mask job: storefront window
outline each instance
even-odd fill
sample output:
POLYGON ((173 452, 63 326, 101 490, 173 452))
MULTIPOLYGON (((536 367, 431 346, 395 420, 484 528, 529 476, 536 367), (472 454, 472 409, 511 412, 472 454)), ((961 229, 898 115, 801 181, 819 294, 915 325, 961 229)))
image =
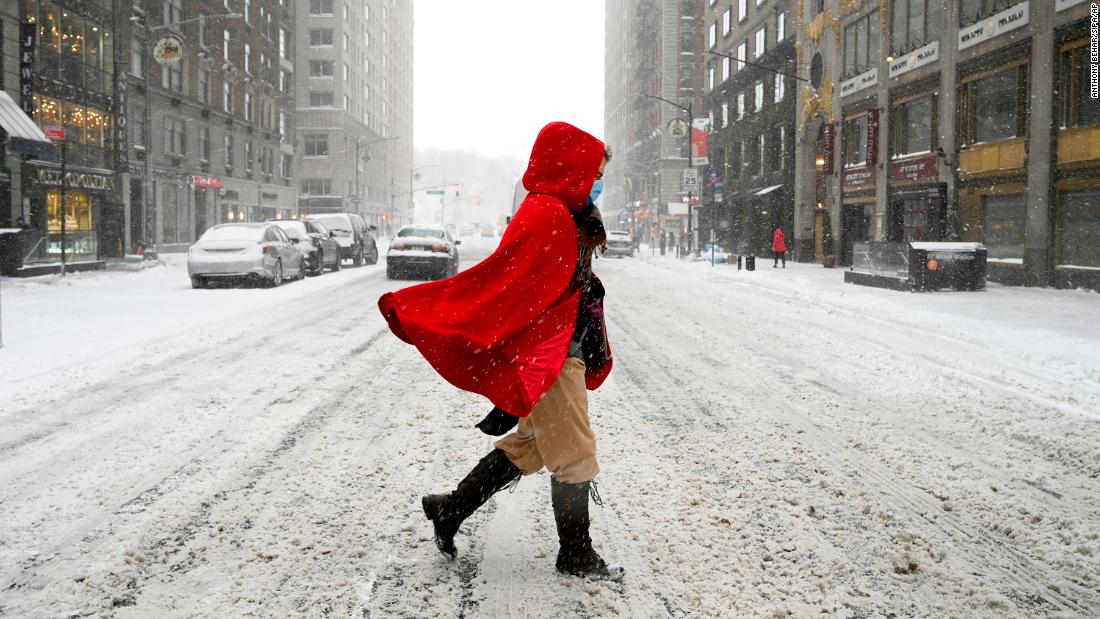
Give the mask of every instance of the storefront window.
POLYGON ((1066 265, 1093 267, 1100 268, 1100 192, 1100 188, 1064 192, 1059 225, 1061 240, 1060 263, 1066 265))
MULTIPOLYGON (((65 200, 66 206, 65 212, 66 216, 65 225, 67 232, 93 231, 91 203, 88 194, 80 192, 67 191, 65 200)), ((60 233, 61 229, 60 208, 60 190, 48 191, 47 198, 47 219, 48 233, 60 233)))
POLYGON ((36 72, 44 78, 60 80, 68 84, 86 88, 95 92, 110 93, 113 87, 113 47, 109 35, 101 25, 71 10, 61 8, 56 2, 43 1, 26 3, 26 22, 38 24, 38 44, 36 56, 36 72))
POLYGON ((936 96, 928 95, 895 105, 894 112, 891 116, 891 140, 892 156, 899 157, 931 151, 936 129, 936 96))
POLYGON ((965 83, 961 89, 963 109, 963 120, 962 135, 964 144, 976 144, 1003 140, 1026 135, 1026 117, 1027 65, 1018 66, 965 83))
POLYGON ((1022 259, 1024 255, 1024 233, 1026 222, 1026 198, 1024 194, 990 195, 985 197, 983 206, 982 241, 987 248, 989 257, 1001 259, 1022 259))
POLYGON ((1074 127, 1100 123, 1100 99, 1093 99, 1090 92, 1090 75, 1089 48, 1085 40, 1074 48, 1064 50, 1060 56, 1061 96, 1061 127, 1074 127))
POLYGON ((865 164, 867 159, 868 125, 868 118, 866 114, 853 118, 847 119, 844 124, 843 130, 844 162, 845 166, 855 166, 865 164))

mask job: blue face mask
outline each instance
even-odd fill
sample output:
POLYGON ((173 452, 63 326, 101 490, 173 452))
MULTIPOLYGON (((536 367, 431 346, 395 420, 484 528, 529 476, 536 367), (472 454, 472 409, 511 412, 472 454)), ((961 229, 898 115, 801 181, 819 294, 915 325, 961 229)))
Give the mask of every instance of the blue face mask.
POLYGON ((593 184, 589 198, 589 202, 594 203, 602 192, 603 184, 603 179, 597 179, 593 184))

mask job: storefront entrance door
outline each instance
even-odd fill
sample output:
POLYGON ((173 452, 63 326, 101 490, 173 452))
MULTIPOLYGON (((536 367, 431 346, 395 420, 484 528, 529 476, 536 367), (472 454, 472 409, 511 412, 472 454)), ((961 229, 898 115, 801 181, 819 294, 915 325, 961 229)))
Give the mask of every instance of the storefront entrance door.
POLYGON ((858 204, 848 204, 843 206, 841 223, 842 227, 841 250, 839 258, 841 265, 852 265, 854 243, 870 240, 871 216, 866 205, 858 204))

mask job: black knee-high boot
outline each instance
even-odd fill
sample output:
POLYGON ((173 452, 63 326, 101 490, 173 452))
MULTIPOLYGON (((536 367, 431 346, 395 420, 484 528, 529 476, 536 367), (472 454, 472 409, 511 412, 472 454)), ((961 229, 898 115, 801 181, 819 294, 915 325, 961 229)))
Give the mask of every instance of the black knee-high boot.
POLYGON ((624 567, 613 565, 609 566, 592 547, 592 541, 589 533, 590 523, 588 505, 591 482, 584 482, 573 484, 561 482, 552 476, 551 481, 551 494, 560 545, 555 567, 559 572, 599 580, 621 580, 625 573, 624 567))
POLYGON ((433 522, 436 545, 441 552, 453 560, 458 552, 453 541, 462 522, 471 515, 493 495, 521 477, 521 472, 511 462, 502 450, 496 448, 478 462, 472 471, 459 483, 454 491, 448 494, 435 494, 422 497, 422 507, 427 518, 433 522))

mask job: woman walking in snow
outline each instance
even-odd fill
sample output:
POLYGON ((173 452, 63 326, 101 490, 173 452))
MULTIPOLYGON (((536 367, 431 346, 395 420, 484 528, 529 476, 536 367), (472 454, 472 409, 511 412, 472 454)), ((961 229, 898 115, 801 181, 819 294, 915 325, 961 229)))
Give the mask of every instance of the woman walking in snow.
POLYGON ((535 141, 523 184, 529 192, 508 227, 498 249, 484 261, 447 280, 423 284, 381 296, 379 307, 396 336, 414 345, 444 378, 457 387, 486 396, 496 408, 479 426, 496 435, 519 423, 516 431, 501 440, 450 493, 422 497, 424 513, 433 524, 437 548, 452 560, 458 552, 453 541, 461 523, 498 491, 546 467, 551 473, 551 496, 560 544, 556 565, 559 572, 597 579, 621 580, 625 570, 607 564, 592 547, 588 507, 589 493, 598 500, 593 480, 599 471, 594 435, 589 424, 586 389, 596 389, 611 371, 611 359, 602 317, 603 287, 590 269, 596 247, 606 247, 606 234, 594 203, 602 188, 602 172, 610 156, 601 141, 569 124, 557 122, 545 126, 535 141))
POLYGON ((773 268, 777 267, 780 260, 782 260, 783 268, 785 268, 785 252, 787 251, 787 247, 781 227, 777 227, 774 232, 773 237, 772 246, 774 257, 773 268))

